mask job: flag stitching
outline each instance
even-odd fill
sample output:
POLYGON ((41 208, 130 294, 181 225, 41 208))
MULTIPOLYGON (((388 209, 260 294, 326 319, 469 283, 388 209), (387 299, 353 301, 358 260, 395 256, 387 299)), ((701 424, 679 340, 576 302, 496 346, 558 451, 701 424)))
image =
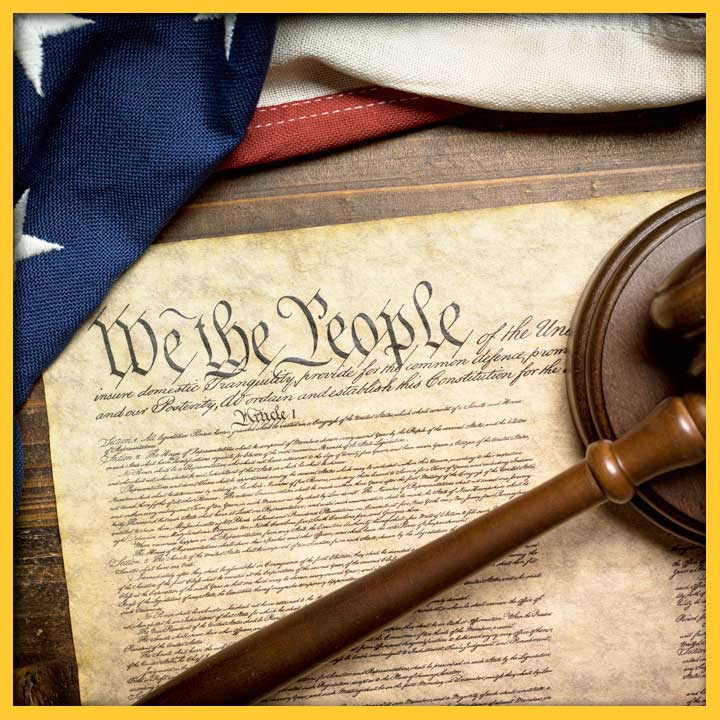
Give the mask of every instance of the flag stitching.
POLYGON ((260 129, 292 122, 304 120, 319 117, 337 114, 343 112, 360 110, 372 107, 411 101, 420 99, 424 96, 417 95, 408 97, 390 100, 380 101, 369 103, 364 105, 352 106, 331 111, 327 111, 281 120, 253 126, 253 129, 260 129))
POLYGON ((332 99, 343 97, 349 94, 358 95, 379 89, 378 86, 372 86, 366 88, 327 95, 302 101, 293 102, 257 108, 256 112, 259 113, 278 110, 288 107, 292 107, 322 102, 332 99))

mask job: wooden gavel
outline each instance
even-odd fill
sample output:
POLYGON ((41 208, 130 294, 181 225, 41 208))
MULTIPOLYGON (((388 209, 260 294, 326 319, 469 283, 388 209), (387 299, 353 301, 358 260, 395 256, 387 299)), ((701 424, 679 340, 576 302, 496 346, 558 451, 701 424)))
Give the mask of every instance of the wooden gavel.
MULTIPOLYGON (((615 441, 601 440, 588 445, 585 459, 546 482, 449 533, 352 582, 225 648, 143 697, 137 705, 240 705, 253 703, 367 637, 521 545, 586 510, 605 502, 626 503, 632 498, 638 485, 672 470, 702 462, 705 457, 705 399, 703 394, 691 393, 663 400, 641 424, 615 441)), ((700 314, 704 330, 704 255, 701 279, 695 268, 670 277, 659 291, 651 311, 656 325, 688 335, 698 330, 700 314)))

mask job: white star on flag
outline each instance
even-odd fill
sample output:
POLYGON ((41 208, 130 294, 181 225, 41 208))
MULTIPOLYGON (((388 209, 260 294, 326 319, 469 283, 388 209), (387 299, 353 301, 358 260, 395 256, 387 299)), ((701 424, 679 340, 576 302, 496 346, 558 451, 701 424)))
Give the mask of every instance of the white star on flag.
POLYGON ((64 247, 56 243, 46 241, 37 237, 23 233, 27 206, 30 190, 27 188, 14 207, 14 262, 54 250, 60 250, 64 247))
POLYGON ((71 14, 15 14, 13 20, 14 33, 13 37, 14 51, 27 76, 40 96, 44 96, 42 85, 42 77, 44 56, 43 41, 45 37, 60 35, 88 24, 93 24, 92 20, 81 18, 71 14))
POLYGON ((229 60, 237 14, 196 14, 193 21, 199 21, 210 20, 219 18, 223 18, 225 29, 225 51, 226 59, 229 60))

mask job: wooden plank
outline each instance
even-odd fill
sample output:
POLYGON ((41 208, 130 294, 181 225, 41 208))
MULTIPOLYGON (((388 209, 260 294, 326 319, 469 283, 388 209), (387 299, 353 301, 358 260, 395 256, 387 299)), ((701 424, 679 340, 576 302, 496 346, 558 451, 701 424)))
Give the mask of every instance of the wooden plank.
POLYGON ((478 180, 418 186, 328 191, 259 198, 242 198, 215 205, 193 205, 187 208, 159 240, 164 241, 309 227, 318 225, 360 221, 561 200, 568 200, 675 188, 696 187, 704 185, 704 163, 687 163, 675 166, 650 166, 601 171, 478 180))
MULTIPOLYGON (((532 202, 571 199, 704 185, 704 109, 701 103, 663 110, 587 116, 535 115, 477 112, 448 124, 298 162, 223 173, 210 178, 157 239, 164 242, 198 237, 264 231, 532 202)), ((15 531, 15 702, 19 704, 78 704, 79 693, 53 487, 44 388, 39 381, 19 416, 26 456, 25 488, 15 531)))
POLYGON ((262 168, 226 172, 213 177, 182 210, 157 240, 163 241, 285 229, 432 213, 704 185, 704 116, 702 103, 654 111, 639 111, 610 115, 564 116, 479 112, 445 125, 293 163, 283 163, 262 168))

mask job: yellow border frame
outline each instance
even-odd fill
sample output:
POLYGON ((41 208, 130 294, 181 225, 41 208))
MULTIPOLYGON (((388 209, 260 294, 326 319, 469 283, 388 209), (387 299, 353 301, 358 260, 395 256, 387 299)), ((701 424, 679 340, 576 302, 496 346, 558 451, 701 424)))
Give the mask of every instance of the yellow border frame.
MULTIPOLYGON (((0 272, 0 292, 3 320, 0 324, 1 397, 5 397, 6 411, 0 413, 0 426, 5 439, 2 450, 5 497, 0 551, 4 573, 0 596, 2 655, 0 667, 0 710, 5 718, 49 717, 57 720, 95 717, 187 720, 236 718, 240 713, 245 718, 283 717, 295 720, 342 715, 347 718, 440 718, 451 712, 454 718, 486 718, 493 714, 503 714, 503 720, 530 717, 534 720, 561 718, 656 720, 698 719, 717 714, 720 674, 716 665, 720 654, 720 571, 719 526, 711 521, 707 531, 708 578, 707 583, 707 659, 708 675, 707 706, 686 708, 668 707, 369 707, 327 708, 305 707, 232 708, 92 707, 47 707, 43 709, 13 706, 13 590, 12 442, 12 322, 12 242, 12 135, 12 15, 16 12, 197 12, 201 3, 184 0, 138 1, 77 0, 72 4, 47 0, 28 2, 10 0, 0 9, 1 37, 3 53, 2 92, 4 112, 2 116, 2 197, 6 215, 4 251, 7 255, 0 272)), ((619 0, 591 1, 583 4, 582 12, 670 12, 681 10, 707 14, 707 130, 708 274, 708 406, 711 417, 715 417, 720 402, 717 390, 720 385, 720 356, 718 351, 720 314, 720 238, 720 222, 717 218, 720 159, 720 128, 719 45, 720 9, 712 9, 710 2, 690 2, 688 8, 677 2, 623 2, 619 0)), ((578 12, 578 0, 535 3, 528 0, 483 3, 459 0, 442 3, 425 0, 385 0, 377 2, 351 0, 342 4, 343 12, 578 12)), ((237 2, 202 3, 202 10, 217 12, 338 12, 337 2, 325 0, 248 0, 237 2)), ((720 452, 718 428, 712 420, 709 425, 707 503, 708 517, 720 517, 720 488, 717 473, 720 452)))

